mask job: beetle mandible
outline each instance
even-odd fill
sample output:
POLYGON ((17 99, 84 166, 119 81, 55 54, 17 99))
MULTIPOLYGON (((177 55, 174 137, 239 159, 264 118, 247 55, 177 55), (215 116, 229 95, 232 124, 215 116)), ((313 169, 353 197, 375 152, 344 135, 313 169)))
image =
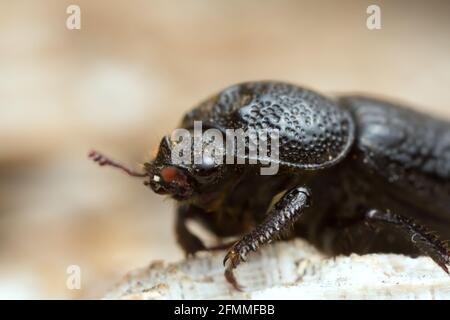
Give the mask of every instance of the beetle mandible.
POLYGON ((232 271, 246 259, 247 254, 276 239, 297 236, 303 237, 327 254, 338 254, 380 252, 402 253, 411 255, 424 254, 430 256, 447 274, 450 263, 449 243, 441 240, 450 237, 450 123, 436 119, 400 105, 364 96, 344 96, 332 99, 307 89, 287 83, 268 81, 242 83, 229 87, 205 101, 184 116, 180 128, 192 130, 194 121, 202 121, 203 128, 216 128, 225 133, 226 129, 275 129, 279 131, 279 171, 274 175, 260 175, 261 164, 238 163, 232 164, 216 163, 206 159, 199 163, 173 163, 171 156, 172 149, 177 142, 166 136, 161 141, 157 156, 145 164, 143 173, 135 172, 93 150, 89 156, 101 165, 111 165, 121 169, 131 175, 145 178, 144 184, 157 193, 169 195, 178 202, 175 228, 178 242, 188 255, 207 249, 199 238, 188 230, 186 223, 190 218, 199 221, 219 238, 237 236, 239 240, 230 245, 224 259, 225 277, 236 289, 241 289, 232 271))

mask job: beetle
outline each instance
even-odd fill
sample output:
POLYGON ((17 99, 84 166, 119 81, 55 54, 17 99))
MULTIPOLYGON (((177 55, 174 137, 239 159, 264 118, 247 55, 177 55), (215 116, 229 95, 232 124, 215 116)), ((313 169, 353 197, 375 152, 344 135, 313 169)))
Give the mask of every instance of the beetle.
POLYGON ((450 123, 432 117, 398 104, 359 95, 352 95, 329 98, 311 90, 287 83, 271 81, 257 81, 233 85, 204 101, 183 117, 180 127, 191 131, 195 121, 201 121, 204 127, 217 129, 225 135, 227 129, 272 129, 279 131, 279 171, 273 175, 260 175, 261 163, 216 163, 203 158, 199 163, 174 163, 171 155, 177 142, 167 135, 161 140, 157 156, 144 164, 144 172, 138 173, 93 150, 89 156, 101 165, 111 165, 121 169, 131 175, 145 178, 144 184, 157 193, 169 195, 178 202, 175 228, 178 242, 188 255, 207 249, 202 241, 187 228, 186 223, 189 219, 199 221, 219 238, 241 237, 229 247, 224 262, 226 279, 235 289, 242 290, 232 271, 247 258, 248 253, 277 239, 299 236, 306 239, 324 252, 333 255, 339 254, 379 252, 401 253, 415 256, 421 254, 430 256, 447 274, 450 263, 449 243, 440 239, 450 238, 450 123))

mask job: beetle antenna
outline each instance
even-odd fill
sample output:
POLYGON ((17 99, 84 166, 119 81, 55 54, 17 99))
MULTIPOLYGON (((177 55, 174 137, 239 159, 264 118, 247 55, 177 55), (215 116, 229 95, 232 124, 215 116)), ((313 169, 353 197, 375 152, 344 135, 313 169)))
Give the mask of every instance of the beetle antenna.
POLYGON ((88 157, 99 164, 101 166, 111 166, 120 169, 129 175, 135 177, 145 177, 149 174, 145 173, 140 173, 133 170, 118 162, 113 160, 99 152, 94 150, 93 150, 89 152, 88 157))

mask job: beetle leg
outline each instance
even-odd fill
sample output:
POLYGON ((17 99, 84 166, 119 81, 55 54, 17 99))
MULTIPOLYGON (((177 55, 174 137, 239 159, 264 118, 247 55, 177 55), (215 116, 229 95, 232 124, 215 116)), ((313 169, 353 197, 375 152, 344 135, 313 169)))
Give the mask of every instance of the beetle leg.
POLYGON ((233 273, 233 269, 239 264, 246 259, 246 255, 250 250, 255 251, 262 245, 269 243, 277 237, 297 220, 305 208, 309 207, 311 195, 308 189, 301 187, 296 187, 286 192, 284 196, 277 202, 272 210, 268 214, 261 224, 234 244, 224 258, 225 272, 225 278, 235 289, 242 290, 242 288, 238 283, 233 273))
POLYGON ((441 240, 429 230, 412 219, 386 211, 381 211, 373 209, 366 213, 366 218, 369 223, 382 224, 387 224, 395 226, 401 230, 407 235, 414 246, 426 255, 433 259, 446 273, 449 273, 448 267, 450 266, 450 249, 445 242, 441 240))
POLYGON ((175 225, 175 231, 178 243, 184 251, 186 256, 194 255, 198 251, 205 250, 205 247, 202 241, 188 229, 186 223, 189 218, 193 216, 194 212, 198 209, 188 204, 182 204, 177 208, 177 213, 175 225))

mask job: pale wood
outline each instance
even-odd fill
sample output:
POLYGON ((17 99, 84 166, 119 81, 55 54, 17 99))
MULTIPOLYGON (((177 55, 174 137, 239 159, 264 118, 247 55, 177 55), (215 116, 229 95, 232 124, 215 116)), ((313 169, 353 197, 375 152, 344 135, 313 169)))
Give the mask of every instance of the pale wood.
POLYGON ((430 259, 426 257, 412 258, 400 255, 388 254, 381 254, 341 256, 334 258, 324 256, 308 244, 301 240, 294 240, 289 242, 278 242, 264 248, 261 252, 250 255, 247 263, 243 264, 237 269, 236 274, 245 291, 239 292, 231 288, 224 280, 222 261, 225 252, 200 253, 197 257, 174 263, 154 262, 148 267, 130 272, 118 285, 105 296, 106 299, 450 299, 450 277, 430 259))

